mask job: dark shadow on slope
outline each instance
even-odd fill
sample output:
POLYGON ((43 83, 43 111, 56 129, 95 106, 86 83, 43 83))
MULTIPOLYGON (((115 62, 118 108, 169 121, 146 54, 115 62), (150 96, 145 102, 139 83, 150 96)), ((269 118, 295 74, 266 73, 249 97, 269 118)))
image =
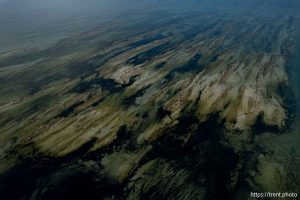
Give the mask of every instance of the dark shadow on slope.
POLYGON ((213 115, 208 121, 201 124, 199 124, 199 120, 191 114, 183 115, 179 120, 179 124, 175 127, 168 130, 164 137, 152 144, 154 147, 152 151, 148 154, 143 162, 145 163, 156 158, 166 159, 173 164, 176 169, 183 169, 189 172, 189 177, 187 181, 191 182, 207 189, 206 199, 231 199, 233 190, 231 177, 233 172, 237 167, 239 160, 238 155, 229 147, 225 145, 223 135, 224 135, 222 122, 219 121, 218 114, 213 115))
POLYGON ((139 54, 135 56, 128 59, 127 63, 129 64, 138 65, 143 63, 152 59, 156 56, 161 55, 168 51, 173 45, 171 43, 167 42, 167 43, 162 44, 158 46, 154 47, 139 54))

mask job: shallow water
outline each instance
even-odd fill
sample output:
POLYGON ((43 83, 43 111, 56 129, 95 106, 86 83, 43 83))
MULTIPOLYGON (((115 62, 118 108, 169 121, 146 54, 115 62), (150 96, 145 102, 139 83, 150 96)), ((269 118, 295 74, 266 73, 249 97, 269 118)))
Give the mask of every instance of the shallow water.
POLYGON ((295 149, 296 150, 299 161, 300 161, 300 115, 300 35, 299 30, 296 37, 296 42, 295 55, 293 63, 293 71, 291 79, 292 80, 292 84, 294 89, 294 94, 295 92, 297 110, 295 114, 295 118, 292 131, 294 136, 295 136, 295 140, 291 140, 291 143, 295 149))
MULTIPOLYGON (((295 94, 297 99, 297 102, 300 102, 300 35, 299 31, 297 35, 296 46, 295 52, 294 65, 294 72, 296 73, 293 73, 294 77, 292 77, 295 90, 295 94)), ((300 118, 300 106, 298 103, 297 105, 297 114, 299 120, 300 118)), ((299 129, 299 124, 298 127, 299 129)))
MULTIPOLYGON (((290 149, 294 149, 296 153, 296 164, 300 163, 300 141, 299 126, 300 106, 298 105, 297 117, 294 122, 292 130, 282 134, 270 133, 257 134, 257 140, 249 142, 243 139, 244 135, 235 135, 237 142, 232 140, 235 149, 228 145, 222 128, 224 124, 218 120, 217 115, 207 122, 199 125, 197 119, 192 115, 182 116, 176 126, 166 131, 166 136, 154 143, 154 147, 143 159, 137 167, 140 171, 146 162, 156 163, 149 170, 149 177, 138 183, 131 189, 133 195, 142 195, 151 195, 149 191, 137 191, 142 185, 158 181, 152 192, 155 198, 161 198, 169 192, 178 191, 184 194, 192 194, 197 191, 201 193, 201 189, 208 190, 208 196, 212 199, 228 197, 237 191, 237 199, 248 199, 250 192, 255 190, 245 181, 252 174, 264 174, 253 181, 259 184, 262 183, 264 192, 276 181, 270 169, 277 165, 284 165, 284 159, 290 154, 290 149), (231 176, 235 170, 239 170, 239 185, 236 191, 231 188, 231 176), (242 142, 247 145, 246 151, 238 149, 242 142), (245 154, 245 158, 240 158, 236 151, 245 154), (178 182, 182 182, 182 188, 176 187, 178 182), (260 148, 256 148, 255 142, 261 144, 260 148), (255 161, 262 163, 258 168, 255 161), (242 169, 238 169, 239 164, 244 165, 242 169), (264 157, 258 161, 256 157, 264 157), (159 190, 164 187, 164 191, 159 190)), ((132 183, 126 179, 124 184, 118 184, 114 178, 114 168, 118 174, 117 167, 123 158, 127 159, 129 153, 134 157, 137 149, 142 152, 136 144, 136 135, 122 125, 117 133, 117 140, 112 140, 112 144, 92 154, 87 152, 94 144, 93 140, 77 150, 62 158, 55 158, 37 154, 28 147, 33 153, 29 155, 24 151, 26 158, 23 163, 13 168, 6 174, 0 176, 0 199, 18 199, 22 198, 39 199, 75 199, 109 197, 119 196, 121 200, 126 194, 122 190, 132 183), (111 163, 101 162, 111 159, 111 163), (16 193, 16 185, 21 189, 16 193), (122 149, 124 144, 126 148, 122 149)), ((43 0, 34 0, 18 1, 0 0, 0 31, 0 52, 33 46, 45 46, 62 38, 83 32, 115 17, 125 11, 131 11, 142 5, 133 0, 136 6, 124 3, 128 1, 114 0, 86 0, 85 4, 80 0, 68 0, 47 2, 43 0)), ((140 38, 128 47, 105 55, 89 59, 69 66, 71 70, 66 67, 68 73, 73 73, 68 77, 75 77, 82 75, 87 76, 94 72, 94 62, 98 65, 129 50, 164 37, 158 34, 150 38, 140 38)), ((205 58, 205 52, 200 51, 196 53, 191 53, 190 58, 187 63, 169 72, 164 78, 162 84, 175 83, 176 75, 191 74, 205 66, 200 62, 206 59, 212 63, 223 59, 214 53, 212 57, 205 58)), ((72 92, 83 93, 99 88, 111 92, 113 98, 115 93, 121 93, 123 87, 117 86, 113 80, 96 78, 82 81, 73 87, 72 92)), ((127 63, 142 64, 163 53, 172 46, 162 45, 127 58, 127 63)), ((300 85, 300 36, 298 42, 294 65, 293 82, 298 99, 300 95, 299 89, 300 85)), ((154 119, 158 121, 170 114, 168 110, 152 108, 150 113, 145 109, 138 110, 137 116, 143 114, 143 118, 149 118, 148 122, 154 119)), ((146 87, 121 101, 120 106, 125 109, 133 109, 136 99, 152 88, 146 87)), ((73 105, 64 108, 55 118, 64 118, 77 115, 76 110, 84 101, 79 101, 73 105)), ((42 56, 48 56, 55 53, 49 60, 62 53, 56 49, 66 49, 67 44, 73 44, 71 38, 68 43, 60 43, 54 51, 49 50, 38 54, 42 56)), ((197 20, 195 28, 188 29, 185 39, 190 40, 198 33, 205 30, 197 26, 197 20)), ((13 59, 1 64, 5 66, 11 63, 18 63, 27 62, 37 57, 34 51, 32 57, 17 60, 13 59)), ((113 38, 113 32, 121 33, 127 37, 132 37, 133 33, 126 36, 124 29, 116 27, 108 35, 113 38)), ((162 23, 165 19, 156 13, 152 26, 162 23)), ((260 46, 260 41, 266 42, 263 36, 254 46, 260 51, 265 51, 264 45, 260 46)), ((141 25, 131 26, 134 31, 144 30, 144 24, 149 27, 146 22, 141 25)), ((167 62, 161 62, 156 65, 157 69, 168 68, 167 62)), ((45 98, 32 101, 35 109, 45 98)), ((220 31, 215 31, 208 34, 208 38, 220 35, 220 31)), ((91 109, 102 103, 101 99, 92 104, 91 109)), ((137 24, 143 20, 141 14, 137 13, 137 24)), ((135 129, 136 134, 145 128, 141 126, 135 129)), ((75 38, 76 42, 88 43, 89 39, 80 41, 75 38)), ((252 14, 261 16, 260 10, 252 14)), ((229 6, 224 10, 228 11, 233 7, 229 6)), ((135 172, 127 177, 132 177, 135 172)), ((42 89, 38 87, 34 91, 42 89)))
POLYGON ((0 1, 0 53, 17 49, 35 46, 39 47, 52 44, 63 38, 86 31, 98 25, 108 21, 119 15, 123 12, 133 10, 139 8, 142 4, 135 2, 134 4, 130 3, 126 0, 122 1, 114 0, 89 0, 85 1, 81 0, 53 0, 49 1, 45 0, 28 0, 24 1, 14 0, 0 1))

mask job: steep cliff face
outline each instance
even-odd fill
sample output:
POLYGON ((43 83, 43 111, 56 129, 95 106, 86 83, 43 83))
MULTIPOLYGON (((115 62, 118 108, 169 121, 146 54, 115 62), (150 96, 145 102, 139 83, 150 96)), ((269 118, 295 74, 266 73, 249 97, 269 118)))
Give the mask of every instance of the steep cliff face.
MULTIPOLYGON (((0 54, 0 78, 2 82, 0 89, 0 161, 0 181, 4 183, 25 171, 25 179, 32 174, 31 186, 25 189, 22 194, 32 198, 51 198, 55 194, 60 198, 79 197, 83 196, 128 199, 158 198, 173 199, 230 198, 247 173, 249 156, 257 156, 256 143, 252 141, 257 132, 268 130, 278 132, 286 130, 292 117, 292 97, 287 73, 294 46, 294 9, 291 5, 281 8, 270 3, 263 3, 255 9, 252 4, 244 2, 237 5, 247 14, 241 15, 241 10, 234 12, 221 3, 219 14, 204 10, 196 12, 152 11, 130 14, 83 34, 66 39, 47 49, 34 49, 0 54), (86 188, 81 183, 68 183, 73 179, 77 182, 82 178, 92 188, 86 188), (79 189, 73 195, 70 191, 75 188, 79 189)), ((16 198, 20 194, 6 194, 16 198)), ((10 188, 12 183, 8 183, 4 188, 10 188)), ((20 181, 20 185, 27 183, 20 181)))

